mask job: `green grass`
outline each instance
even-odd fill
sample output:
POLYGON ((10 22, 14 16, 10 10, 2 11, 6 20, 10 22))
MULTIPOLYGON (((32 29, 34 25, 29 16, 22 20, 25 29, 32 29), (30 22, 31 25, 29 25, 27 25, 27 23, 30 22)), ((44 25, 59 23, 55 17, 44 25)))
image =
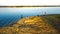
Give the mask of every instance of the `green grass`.
POLYGON ((51 14, 44 16, 42 14, 41 18, 42 16, 45 21, 46 19, 47 24, 48 22, 49 24, 60 32, 60 14, 51 14))

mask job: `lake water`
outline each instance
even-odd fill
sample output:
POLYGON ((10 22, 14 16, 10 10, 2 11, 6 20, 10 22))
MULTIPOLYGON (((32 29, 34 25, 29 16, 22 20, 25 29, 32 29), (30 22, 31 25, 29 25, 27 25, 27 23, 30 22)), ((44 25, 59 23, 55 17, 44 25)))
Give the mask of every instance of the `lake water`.
POLYGON ((25 17, 28 16, 41 15, 44 13, 42 12, 46 12, 46 14, 60 14, 60 7, 41 7, 43 8, 39 7, 41 8, 0 8, 0 27, 7 26, 13 23, 14 23, 20 19, 21 19, 21 16, 25 17))
POLYGON ((20 16, 19 15, 15 15, 11 14, 13 15, 0 15, 0 27, 6 26, 11 24, 14 23, 20 19, 20 16))

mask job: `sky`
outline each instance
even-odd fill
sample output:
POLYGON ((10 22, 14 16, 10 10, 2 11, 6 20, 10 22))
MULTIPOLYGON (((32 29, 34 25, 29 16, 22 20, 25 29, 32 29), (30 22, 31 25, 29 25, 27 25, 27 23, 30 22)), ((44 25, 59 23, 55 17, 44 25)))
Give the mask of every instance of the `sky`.
POLYGON ((14 5, 20 5, 18 6, 23 5, 60 5, 60 0, 0 0, 0 6, 5 5, 9 6, 14 5))

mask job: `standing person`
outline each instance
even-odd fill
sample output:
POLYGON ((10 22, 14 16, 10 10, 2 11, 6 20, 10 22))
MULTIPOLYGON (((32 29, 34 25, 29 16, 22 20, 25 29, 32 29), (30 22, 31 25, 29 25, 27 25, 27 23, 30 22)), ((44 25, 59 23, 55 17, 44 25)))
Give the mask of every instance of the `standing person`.
POLYGON ((46 16, 46 12, 44 10, 43 15, 46 16))

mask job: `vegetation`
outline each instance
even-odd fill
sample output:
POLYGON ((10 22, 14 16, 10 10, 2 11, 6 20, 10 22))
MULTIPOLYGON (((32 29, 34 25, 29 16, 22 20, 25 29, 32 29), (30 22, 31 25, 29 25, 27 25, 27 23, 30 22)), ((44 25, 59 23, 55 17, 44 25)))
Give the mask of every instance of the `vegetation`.
POLYGON ((46 21, 47 22, 53 27, 60 32, 60 14, 52 14, 50 15, 42 16, 44 20, 45 18, 46 21))
POLYGON ((58 15, 47 15, 45 16, 32 16, 20 19, 19 21, 14 24, 10 26, 5 26, 7 27, 0 28, 0 34, 60 34, 59 32, 60 30, 60 16, 58 15))

